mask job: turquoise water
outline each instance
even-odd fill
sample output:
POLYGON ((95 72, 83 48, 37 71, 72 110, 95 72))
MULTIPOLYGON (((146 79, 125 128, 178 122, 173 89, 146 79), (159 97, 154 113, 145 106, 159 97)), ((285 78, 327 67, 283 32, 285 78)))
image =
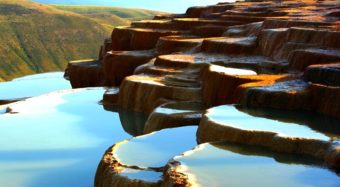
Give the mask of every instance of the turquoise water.
POLYGON ((43 3, 50 4, 54 4, 77 5, 86 5, 107 6, 111 6, 131 8, 139 8, 169 12, 180 13, 184 13, 188 7, 197 6, 212 5, 216 4, 220 2, 229 2, 233 0, 227 0, 223 1, 219 0, 168 0, 166 1, 162 0, 158 1, 154 0, 103 0, 99 1, 93 0, 33 0, 33 1, 43 3))
POLYGON ((83 89, 71 91, 62 91, 30 99, 24 102, 13 103, 10 107, 14 113, 10 114, 6 113, 2 114, 4 110, 0 108, 0 186, 17 187, 88 187, 93 186, 94 178, 97 166, 105 151, 113 144, 124 139, 133 137, 123 129, 131 129, 131 125, 123 128, 118 113, 106 111, 99 103, 104 93, 104 89, 100 88, 94 89, 83 89))
POLYGON ((136 137, 128 141, 124 141, 122 144, 117 144, 113 152, 114 157, 124 166, 119 173, 120 176, 123 176, 133 180, 140 180, 155 183, 162 179, 162 172, 160 168, 164 167, 170 159, 188 150, 190 150, 197 145, 196 140, 196 136, 197 126, 189 126, 187 127, 183 127, 163 130, 146 135, 136 137))
POLYGON ((298 137, 310 139, 318 139, 327 141, 330 140, 338 140, 340 137, 339 127, 335 127, 340 123, 340 119, 324 118, 320 117, 316 114, 310 114, 301 112, 286 112, 283 110, 248 108, 240 106, 236 107, 232 105, 225 105, 210 109, 207 115, 210 119, 220 124, 244 130, 267 131, 278 133, 280 136, 289 137, 298 137))
POLYGON ((254 147, 242 146, 225 143, 218 143, 214 144, 203 144, 194 151, 188 152, 183 156, 174 158, 181 163, 181 167, 178 171, 188 175, 191 183, 195 186, 199 186, 220 187, 224 186, 239 187, 247 187, 251 186, 258 187, 265 187, 269 186, 282 187, 340 187, 340 177, 330 170, 323 168, 319 161, 308 158, 302 158, 295 155, 276 154, 272 152, 264 150, 260 148, 255 149, 254 147))
POLYGON ((49 73, 44 73, 29 75, 13 79, 12 81, 18 81, 27 80, 38 79, 55 78, 63 78, 64 72, 47 72, 49 73))
POLYGON ((134 169, 127 168, 123 169, 119 175, 122 176, 127 177, 130 179, 135 180, 139 180, 156 183, 156 182, 160 181, 160 180, 162 176, 162 172, 160 172, 149 170, 140 170, 134 169))
POLYGON ((4 82, 0 83, 0 101, 6 101, 19 100, 25 98, 36 96, 58 90, 70 89, 71 87, 70 82, 63 78, 63 72, 54 72, 52 73, 46 73, 27 76, 19 78, 13 80, 8 82, 4 82))
MULTIPOLYGON (((94 177, 98 164, 106 150, 115 143, 142 134, 146 118, 143 114, 113 109, 109 111, 99 104, 105 91, 103 88, 82 89, 59 91, 32 98, 6 106, 0 106, 0 186, 17 187, 93 187, 94 177), (6 113, 9 106, 11 113, 6 113)), ((252 147, 240 148, 236 146, 220 144, 206 144, 197 151, 175 158, 186 164, 183 171, 196 177, 196 183, 203 186, 285 186, 324 186, 340 186, 339 177, 329 170, 320 167, 320 162, 265 152, 252 151, 252 147)), ((117 153, 122 162, 128 165, 136 165, 144 167, 162 167, 172 157, 190 149, 196 145, 196 127, 184 127, 165 130, 133 139, 119 148, 117 153)), ((257 124, 256 128, 267 128, 269 121, 279 126, 287 125, 302 136, 310 136, 324 138, 336 138, 337 131, 331 128, 333 123, 339 124, 329 118, 325 121, 316 117, 301 117, 291 114, 278 113, 273 110, 253 110, 246 108, 232 106, 228 107, 215 108, 210 115, 216 120, 221 120, 228 123, 237 122, 238 127, 253 128, 255 127, 246 125, 251 122, 257 124), (316 124, 322 124, 322 129, 316 124), (300 131, 298 126, 304 126, 300 131)), ((158 181, 161 176, 161 172, 126 169, 120 175, 135 179, 143 179, 154 182, 158 181)), ((30 80, 39 80, 53 78, 52 74, 26 77, 12 82, 24 82, 30 80)), ((277 127, 272 130, 282 130, 277 127)))
POLYGON ((159 168, 165 166, 168 161, 175 156, 184 152, 191 149, 197 145, 196 136, 197 126, 189 126, 187 127, 183 127, 170 129, 166 129, 161 131, 146 135, 135 138, 126 143, 120 144, 114 153, 115 157, 119 159, 122 164, 130 166, 138 166, 142 168, 159 168))

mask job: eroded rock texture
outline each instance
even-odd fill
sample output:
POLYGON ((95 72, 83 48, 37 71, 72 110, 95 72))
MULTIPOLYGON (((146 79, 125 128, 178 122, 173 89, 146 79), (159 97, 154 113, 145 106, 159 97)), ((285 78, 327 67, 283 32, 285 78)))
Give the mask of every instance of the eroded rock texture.
POLYGON ((93 87, 102 86, 104 85, 104 81, 103 70, 101 65, 101 61, 95 60, 81 60, 77 61, 73 61, 69 62, 67 68, 66 68, 64 77, 69 80, 73 88, 93 87))
POLYGON ((136 137, 132 139, 117 143, 106 152, 98 167, 95 182, 95 186, 105 187, 108 186, 132 186, 161 186, 163 178, 162 177, 165 165, 167 164, 168 160, 186 150, 191 149, 196 146, 195 133, 198 127, 194 127, 183 127, 170 130, 165 130, 147 135, 136 137))
MULTIPOLYGON (((340 60, 340 38, 338 10, 339 2, 331 0, 323 1, 290 1, 278 3, 273 1, 253 1, 230 3, 222 3, 213 6, 189 8, 185 14, 156 16, 153 20, 134 21, 129 27, 114 27, 110 40, 106 39, 101 49, 98 62, 84 63, 70 63, 67 73, 74 87, 100 86, 121 86, 121 93, 136 93, 137 95, 129 97, 121 96, 119 102, 124 107, 147 113, 164 102, 156 102, 159 98, 170 100, 189 100, 185 97, 172 96, 169 92, 184 92, 193 86, 198 89, 202 88, 203 101, 210 106, 241 102, 251 105, 278 108, 311 110, 329 115, 340 116, 340 110, 338 102, 339 94, 339 86, 337 64, 340 60), (138 76, 128 77, 134 74, 143 74, 143 80, 148 79, 169 80, 170 86, 163 83, 166 89, 161 89, 163 93, 156 91, 161 86, 157 84, 148 84, 149 91, 144 91, 145 81, 137 81, 142 78, 138 76), (140 101, 145 98, 138 94, 137 87, 145 93, 152 92, 158 92, 151 100, 148 107, 133 107, 140 101), (251 74, 239 73, 239 70, 228 69, 224 67, 251 70, 255 72, 251 74), (324 98, 311 104, 306 104, 305 100, 314 100, 314 98, 324 98), (287 106, 277 104, 286 99, 290 100, 287 106), (193 70, 197 71, 196 75, 185 73, 193 70), (131 105, 131 97, 136 97, 131 105), (280 83, 289 79, 288 83, 280 83), (168 79, 168 74, 174 76, 168 79), (130 86, 132 81, 136 86, 130 86), (302 91, 301 99, 293 99, 300 97, 302 91), (284 89, 289 85, 289 90, 284 89), (189 76, 184 78, 183 74, 189 76)), ((192 99, 200 100, 197 96, 192 99)))
POLYGON ((205 105, 200 102, 192 102, 171 102, 164 104, 157 108, 150 114, 148 119, 145 124, 144 129, 144 133, 149 133, 160 130, 166 128, 172 128, 184 126, 199 125, 200 121, 205 110, 205 105))
MULTIPOLYGON (((95 62, 71 63, 66 73, 74 87, 101 86, 116 86, 104 94, 104 102, 123 109, 146 113, 149 117, 144 127, 144 133, 148 133, 166 128, 200 124, 197 136, 200 143, 223 140, 253 146, 263 146, 275 152, 307 155, 320 159, 330 167, 340 170, 339 135, 339 122, 333 119, 340 118, 340 29, 339 12, 340 2, 334 0, 278 1, 253 1, 229 3, 221 3, 211 6, 189 8, 185 14, 167 15, 156 16, 153 20, 134 21, 131 26, 114 28, 110 40, 106 40, 101 49, 99 60, 95 62), (296 121, 295 117, 284 117, 266 113, 258 108, 276 111, 283 114, 287 111, 294 111, 294 115, 312 116, 322 114, 325 120, 315 119, 318 123, 307 121, 296 121), (256 107, 255 112, 238 110, 232 105, 223 106, 235 112, 220 110, 217 106, 240 103, 239 107, 250 108, 256 107), (253 122, 259 119, 259 124, 253 122), (217 115, 211 118, 212 113, 217 115)), ((162 185, 170 186, 174 185, 185 186, 189 184, 185 181, 190 175, 174 172, 162 185)), ((107 177, 97 179, 97 186, 128 185, 132 181, 125 183, 99 182, 107 179, 114 180, 104 167, 103 160, 96 174, 107 177)), ((115 171, 111 175, 122 176, 115 171)))
POLYGON ((321 116, 316 116, 312 114, 304 113, 297 114, 293 112, 269 109, 251 108, 240 106, 225 105, 209 109, 202 119, 197 134, 198 142, 211 142, 225 140, 238 143, 268 147, 273 150, 279 152, 299 154, 309 155, 323 160, 332 167, 336 167, 337 163, 340 159, 339 155, 338 140, 340 136, 338 125, 340 121, 336 118, 325 118, 321 116), (305 116, 309 116, 307 119, 305 116))

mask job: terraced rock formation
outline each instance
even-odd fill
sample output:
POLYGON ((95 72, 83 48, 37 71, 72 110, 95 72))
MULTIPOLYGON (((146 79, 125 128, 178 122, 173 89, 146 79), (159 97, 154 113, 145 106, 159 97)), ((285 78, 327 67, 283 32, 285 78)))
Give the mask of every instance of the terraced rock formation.
MULTIPOLYGON (((211 147, 210 142, 223 141, 246 145, 246 150, 259 146, 279 155, 293 154, 303 158, 311 157, 321 163, 321 167, 328 166, 336 171, 340 169, 339 121, 340 115, 340 4, 337 0, 275 1, 253 1, 223 3, 206 7, 192 7, 184 14, 157 16, 152 20, 133 22, 130 27, 117 27, 113 29, 111 40, 104 43, 97 62, 70 62, 66 74, 74 87, 104 86, 113 87, 104 94, 104 103, 125 109, 149 114, 143 133, 148 133, 166 128, 193 125, 199 125, 197 135, 198 143, 209 142, 203 147, 211 147)), ((175 186, 206 185, 205 180, 210 181, 214 176, 209 171, 211 155, 198 147, 191 153, 177 157, 162 166, 163 175, 157 182, 149 183, 147 179, 138 178, 137 183, 133 178, 123 177, 126 165, 116 160, 113 152, 117 144, 105 154, 97 172, 96 186, 175 186), (207 164, 207 172, 202 168, 197 169, 195 163, 183 160, 197 159, 196 152, 204 152, 199 159, 200 164, 207 164)), ((326 184, 340 184, 339 178, 335 177, 326 184)), ((124 143, 139 146, 134 139, 124 143)), ((231 155, 235 147, 224 149, 231 155)), ((269 168, 281 167, 285 164, 277 163, 269 168)), ((225 185, 222 178, 217 177, 221 182, 215 185, 225 185)), ((303 184, 291 182, 292 186, 298 186, 303 184)), ((314 165, 302 161, 302 165, 314 165)), ((244 157, 236 153, 233 157, 244 157)), ((141 140, 142 145, 150 142, 141 140)), ((218 166, 212 169, 219 171, 218 166)), ((126 155, 127 160, 132 155, 126 155)), ((262 186, 267 184, 258 183, 262 186)))

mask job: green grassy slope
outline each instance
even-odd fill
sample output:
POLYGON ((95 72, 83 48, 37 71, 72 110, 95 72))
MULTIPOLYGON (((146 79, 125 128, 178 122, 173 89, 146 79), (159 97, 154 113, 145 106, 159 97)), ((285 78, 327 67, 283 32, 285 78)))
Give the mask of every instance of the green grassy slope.
POLYGON ((69 60, 89 58, 96 58, 98 53, 99 47, 104 39, 110 34, 111 25, 105 27, 105 21, 99 21, 94 18, 89 18, 84 14, 80 14, 62 10, 53 6, 36 3, 24 0, 0 0, 0 79, 7 80, 24 75, 50 71, 63 70, 69 60))
POLYGON ((72 12, 83 15, 94 20, 95 21, 101 24, 111 32, 113 26, 129 25, 132 20, 136 20, 147 19, 151 18, 155 15, 157 14, 161 14, 161 12, 154 11, 141 9, 134 9, 114 7, 91 6, 84 6, 64 5, 53 5, 57 8, 66 11, 72 12))

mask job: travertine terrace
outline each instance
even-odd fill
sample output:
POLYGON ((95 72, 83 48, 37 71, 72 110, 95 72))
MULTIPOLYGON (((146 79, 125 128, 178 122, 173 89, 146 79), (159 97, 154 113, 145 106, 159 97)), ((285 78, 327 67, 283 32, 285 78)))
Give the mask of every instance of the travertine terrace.
MULTIPOLYGON (((120 108, 149 114, 144 133, 150 133, 154 131, 182 126, 198 125, 197 137, 198 143, 224 141, 252 146, 262 146, 277 153, 306 155, 322 160, 326 166, 335 170, 340 170, 339 120, 340 116, 340 2, 336 0, 264 1, 254 1, 223 3, 211 6, 189 8, 185 14, 165 15, 156 16, 153 20, 135 21, 128 27, 117 27, 113 29, 111 39, 107 39, 101 47, 98 60, 70 62, 65 74, 74 88, 100 86, 113 87, 105 93, 103 102, 108 105, 114 105, 120 108), (259 110, 289 111, 297 115, 301 113, 311 116, 320 116, 317 120, 306 124, 292 115, 275 115, 259 110), (285 130, 286 123, 296 124, 296 131, 307 133, 301 134, 285 130), (240 124, 235 120, 238 116, 247 119, 248 124, 240 124), (269 126, 257 126, 263 119, 269 126), (277 126, 271 129, 270 124, 277 126)), ((162 172, 159 182, 152 182, 120 176, 121 168, 125 166, 113 152, 125 143, 112 142, 114 146, 108 150, 99 166, 95 186, 189 186, 195 183, 189 175, 178 170, 182 162, 173 160, 155 169, 134 165, 131 169, 162 172)))

